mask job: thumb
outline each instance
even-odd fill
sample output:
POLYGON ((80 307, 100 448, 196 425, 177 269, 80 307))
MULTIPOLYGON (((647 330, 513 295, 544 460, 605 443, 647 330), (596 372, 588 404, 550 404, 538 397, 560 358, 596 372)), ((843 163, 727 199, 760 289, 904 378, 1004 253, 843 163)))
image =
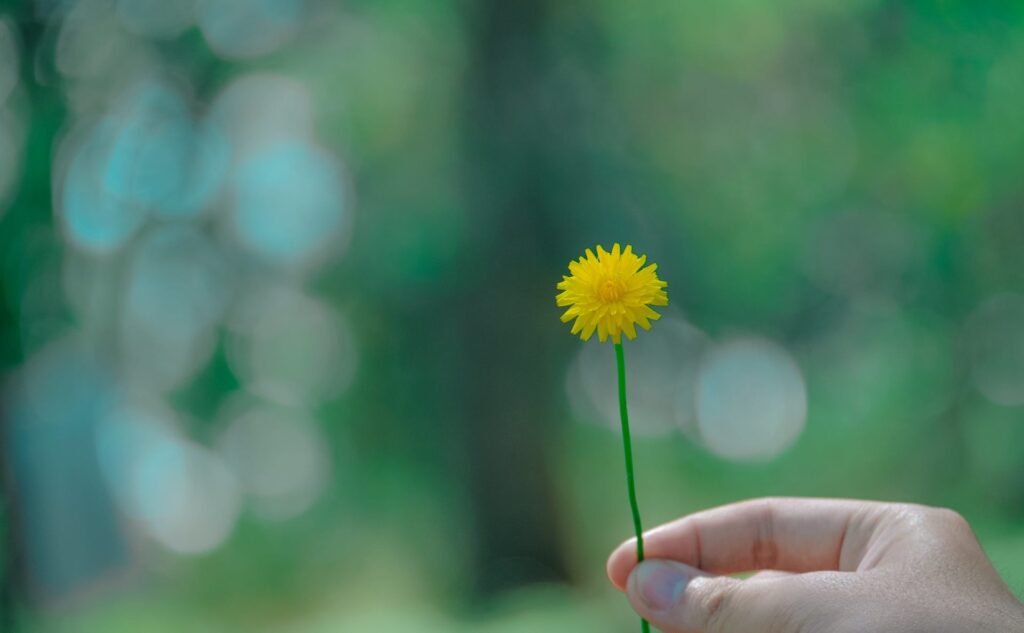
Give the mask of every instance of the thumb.
POLYGON ((634 609, 657 628, 672 633, 786 633, 785 622, 791 619, 779 617, 785 608, 771 591, 771 581, 749 583, 726 576, 715 577, 678 562, 661 560, 649 560, 641 563, 634 569, 627 584, 628 597, 634 609))

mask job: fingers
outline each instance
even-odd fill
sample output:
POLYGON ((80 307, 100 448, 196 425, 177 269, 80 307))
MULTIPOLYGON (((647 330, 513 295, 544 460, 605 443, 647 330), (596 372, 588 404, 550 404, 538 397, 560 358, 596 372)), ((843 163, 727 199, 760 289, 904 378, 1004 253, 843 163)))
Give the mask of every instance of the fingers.
MULTIPOLYGON (((693 514, 645 533, 645 556, 651 559, 671 559, 713 574, 725 574, 766 569, 794 572, 855 569, 883 513, 884 504, 841 500, 775 498, 747 501, 693 514)), ((636 564, 635 539, 620 546, 608 560, 608 576, 617 587, 624 589, 630 573, 636 564)))
POLYGON ((628 597, 635 610, 660 630, 673 633, 708 633, 780 631, 799 631, 801 614, 806 611, 798 608, 793 599, 794 593, 784 580, 743 581, 728 577, 711 577, 693 568, 673 561, 651 560, 637 566, 628 581, 628 597))

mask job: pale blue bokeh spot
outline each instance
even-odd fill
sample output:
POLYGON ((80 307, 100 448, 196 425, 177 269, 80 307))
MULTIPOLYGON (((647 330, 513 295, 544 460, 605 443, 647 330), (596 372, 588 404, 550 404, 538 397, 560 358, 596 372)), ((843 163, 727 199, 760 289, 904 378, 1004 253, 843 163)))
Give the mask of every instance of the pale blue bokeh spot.
POLYGON ((145 210, 138 205, 112 195, 104 187, 101 174, 117 131, 116 122, 108 117, 98 123, 81 145, 74 149, 63 184, 61 202, 58 212, 63 222, 67 239, 73 244, 87 251, 105 253, 116 250, 139 229, 145 218, 145 210))
POLYGON ((305 2, 301 0, 200 0, 198 7, 198 23, 210 47, 219 55, 229 58, 249 58, 272 52, 288 41, 296 32, 301 24, 305 11, 305 2))
POLYGON ((347 212, 340 166, 334 157, 323 150, 303 142, 286 140, 268 144, 240 162, 235 173, 233 216, 234 228, 240 240, 247 249, 273 263, 291 267, 300 267, 315 259, 337 242, 346 229, 347 212))
POLYGON ((180 385, 207 361, 215 345, 215 330, 230 298, 230 271, 226 260, 213 240, 196 229, 185 225, 170 225, 147 235, 138 245, 129 273, 123 310, 121 315, 119 347, 124 378, 135 384, 160 391, 180 385))

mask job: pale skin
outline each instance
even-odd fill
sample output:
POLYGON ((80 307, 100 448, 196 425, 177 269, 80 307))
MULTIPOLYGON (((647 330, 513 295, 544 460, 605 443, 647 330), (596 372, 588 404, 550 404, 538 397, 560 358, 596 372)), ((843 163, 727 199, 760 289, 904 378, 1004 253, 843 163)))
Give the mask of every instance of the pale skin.
POLYGON ((669 633, 1024 633, 1024 606, 1009 591, 983 551, 968 523, 954 511, 923 506, 846 500, 772 498, 752 500, 693 514, 645 533, 645 562, 636 565, 635 539, 625 542, 611 554, 607 570, 612 583, 627 594, 632 607, 655 627, 669 633), (742 580, 729 575, 754 571, 759 573, 742 580))

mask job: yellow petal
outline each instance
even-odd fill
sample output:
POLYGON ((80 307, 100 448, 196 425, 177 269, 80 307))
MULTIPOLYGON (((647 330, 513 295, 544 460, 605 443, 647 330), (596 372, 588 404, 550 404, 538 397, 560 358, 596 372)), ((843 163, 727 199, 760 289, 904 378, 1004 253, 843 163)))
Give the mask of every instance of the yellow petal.
POLYGON ((623 246, 615 241, 610 252, 601 245, 585 249, 585 255, 568 263, 569 275, 563 275, 562 280, 556 284, 556 305, 567 309, 560 316, 562 322, 572 321, 571 332, 579 335, 582 340, 588 340, 596 332, 602 342, 609 339, 619 342, 623 333, 630 339, 636 339, 638 326, 648 330, 652 322, 661 316, 650 307, 668 305, 667 283, 657 277, 657 264, 646 265, 646 256, 634 254, 632 245, 623 246))

